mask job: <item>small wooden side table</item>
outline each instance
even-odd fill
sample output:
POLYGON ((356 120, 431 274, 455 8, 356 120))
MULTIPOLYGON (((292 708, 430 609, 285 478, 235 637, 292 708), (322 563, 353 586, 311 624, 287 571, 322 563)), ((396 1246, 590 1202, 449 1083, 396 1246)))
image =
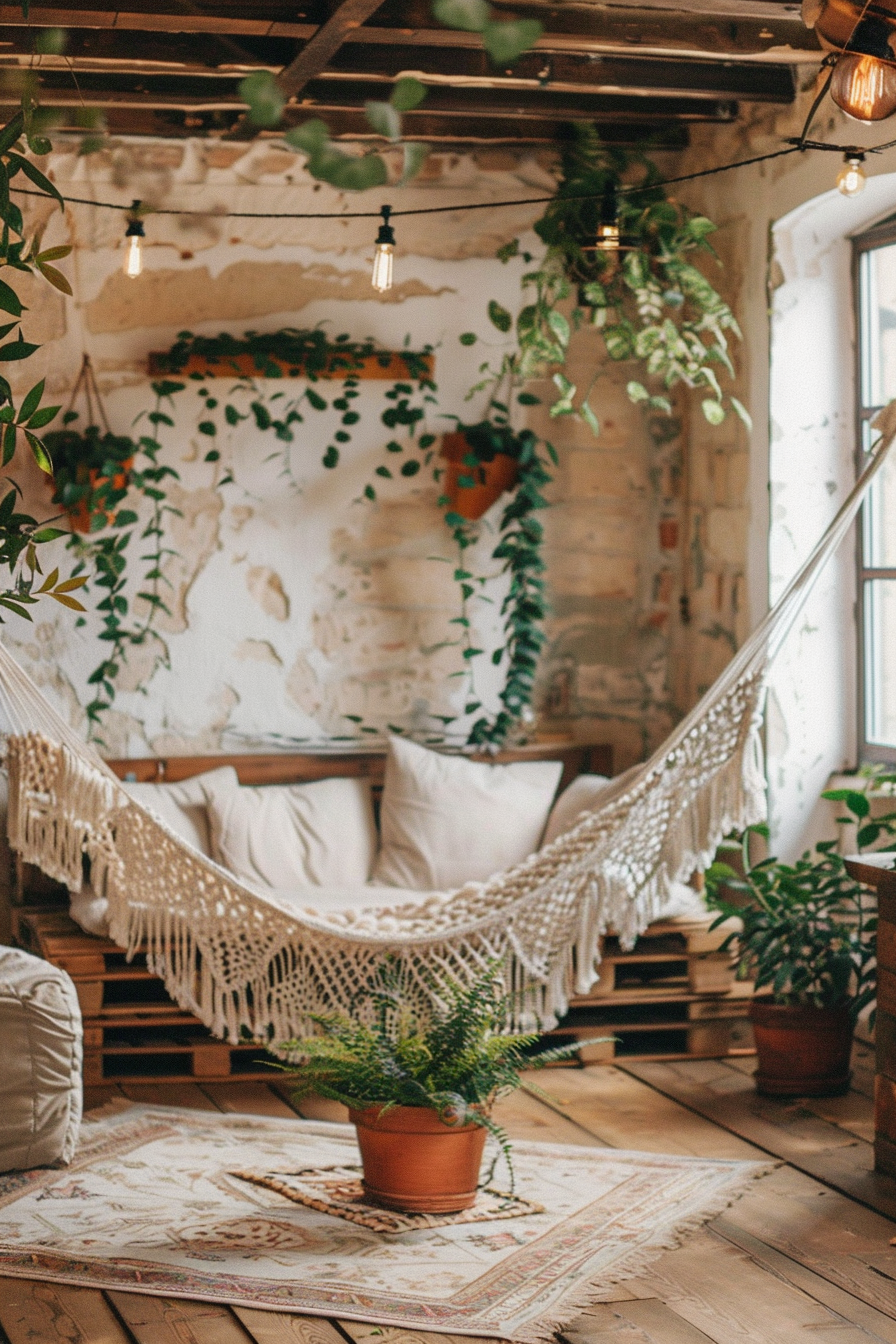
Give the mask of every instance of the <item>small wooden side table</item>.
POLYGON ((875 1169, 896 1177, 896 865, 896 856, 890 852, 846 858, 845 865, 851 876, 876 888, 878 895, 878 939, 875 1110, 875 1169))

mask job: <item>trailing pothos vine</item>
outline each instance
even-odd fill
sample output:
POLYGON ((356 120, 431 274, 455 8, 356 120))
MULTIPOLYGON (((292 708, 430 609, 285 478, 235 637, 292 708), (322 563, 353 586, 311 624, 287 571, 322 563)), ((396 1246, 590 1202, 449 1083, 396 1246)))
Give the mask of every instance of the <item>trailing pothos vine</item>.
POLYGON ((66 510, 72 529, 68 544, 76 555, 75 575, 83 575, 103 594, 95 607, 102 621, 98 639, 104 644, 103 657, 87 678, 93 694, 85 709, 92 739, 102 742, 99 727, 103 714, 112 707, 116 694, 115 682, 130 650, 147 642, 160 611, 170 614, 163 595, 167 584, 162 567, 165 556, 173 552, 165 545, 165 516, 177 512, 167 501, 165 481, 179 478, 175 470, 157 460, 162 447, 157 435, 159 424, 174 424, 163 408, 165 384, 154 384, 156 405, 145 417, 151 428, 136 438, 116 434, 91 422, 82 429, 75 427, 80 414, 71 408, 63 416, 63 428, 47 435, 47 445, 54 459, 54 499, 66 510), (144 567, 134 600, 127 594, 127 561, 135 542, 146 546, 139 558, 144 567), (134 507, 140 497, 149 501, 149 517, 143 521, 134 507))
MULTIPOLYGON (((469 396, 491 389, 487 420, 466 428, 468 484, 501 446, 520 461, 519 484, 501 519, 501 539, 492 557, 502 560, 511 584, 503 606, 505 642, 492 656, 496 664, 505 659, 505 682, 498 714, 475 721, 469 741, 500 745, 529 714, 546 609, 541 548, 544 532, 535 514, 545 505, 543 490, 551 478, 546 458, 556 465, 557 449, 528 430, 512 431, 510 408, 537 404, 540 399, 524 389, 528 380, 551 373, 557 392, 549 411, 551 418, 577 417, 597 436, 601 420, 592 402, 602 370, 598 364, 589 385, 581 390, 566 377, 564 367, 574 333, 588 323, 600 330, 610 360, 640 363, 644 373, 626 383, 629 398, 659 420, 673 415, 668 393, 680 385, 698 391, 706 421, 719 426, 731 410, 749 427, 749 414, 738 399, 722 388, 721 376, 734 374, 727 338, 741 334, 731 309, 692 260, 693 254, 715 255, 708 239, 716 225, 668 197, 656 166, 645 154, 603 145, 594 126, 571 126, 562 154, 558 193, 534 228, 547 249, 538 261, 515 240, 498 251, 503 262, 518 256, 534 267, 523 275, 523 301, 516 316, 492 299, 486 311, 493 326, 510 339, 497 361, 485 360, 469 396), (602 224, 616 231, 619 248, 596 247, 602 224)), ((478 539, 478 528, 451 512, 445 516, 463 553, 478 539)), ((481 590, 481 581, 460 567, 465 603, 481 590)), ((477 334, 467 331, 459 339, 467 347, 477 344, 477 334)), ((484 652, 469 644, 464 656, 471 661, 484 652)), ((468 713, 482 708, 475 698, 466 705, 468 713)), ((465 607, 460 623, 469 630, 470 616, 465 607)))

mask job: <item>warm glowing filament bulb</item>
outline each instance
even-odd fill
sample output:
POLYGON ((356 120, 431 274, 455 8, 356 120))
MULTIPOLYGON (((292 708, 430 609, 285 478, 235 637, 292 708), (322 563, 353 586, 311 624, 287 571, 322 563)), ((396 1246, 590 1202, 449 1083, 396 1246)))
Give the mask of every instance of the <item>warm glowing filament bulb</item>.
POLYGON ((127 217, 128 223, 125 235, 125 247, 124 274, 129 278, 138 278, 142 272, 143 267, 142 244, 145 234, 144 227, 141 216, 141 201, 135 200, 127 217))
POLYGON ((896 112, 896 65, 869 55, 849 52, 838 58, 831 81, 830 94, 834 102, 850 117, 865 122, 881 120, 896 112))
POLYGON ((866 183, 866 177, 862 165, 862 159, 856 156, 850 156, 846 158, 844 166, 837 176, 836 183, 838 190, 845 196, 854 196, 863 191, 866 183))
POLYGON ((124 266, 124 274, 130 278, 137 278, 142 272, 143 266, 142 241, 140 235, 131 235, 126 240, 126 246, 124 266))
POLYGON ((618 223, 602 223, 598 225, 595 247, 598 251, 614 253, 620 251, 620 229, 618 223))
POLYGON ((375 250, 372 277, 372 286, 380 292, 385 292, 391 289, 393 284, 393 267, 394 245, 390 243, 382 244, 378 243, 375 250))
POLYGON ((393 259, 395 248, 395 234, 390 224, 391 206, 383 205, 381 209, 382 222, 377 233, 372 276, 372 286, 381 293, 391 290, 393 282, 393 259))

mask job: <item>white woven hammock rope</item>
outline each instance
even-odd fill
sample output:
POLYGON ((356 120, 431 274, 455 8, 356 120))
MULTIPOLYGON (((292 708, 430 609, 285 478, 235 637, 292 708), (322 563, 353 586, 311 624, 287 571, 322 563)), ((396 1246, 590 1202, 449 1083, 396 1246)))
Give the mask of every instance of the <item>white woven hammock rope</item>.
POLYGON ((890 403, 874 422, 881 435, 864 473, 786 592, 705 696, 647 762, 626 772, 603 791, 598 805, 550 845, 503 874, 419 904, 329 913, 297 910, 270 893, 246 885, 175 835, 151 812, 130 798, 98 755, 70 728, 0 643, 0 711, 6 719, 6 761, 9 779, 8 835, 13 851, 74 891, 80 891, 87 857, 93 889, 108 898, 111 938, 131 954, 145 944, 150 965, 175 1000, 223 1039, 254 1038, 274 1045, 308 1030, 309 1013, 354 1009, 359 988, 388 956, 399 965, 406 994, 421 1008, 443 1000, 447 984, 471 982, 488 964, 501 960, 508 989, 516 996, 518 1025, 551 1025, 566 1012, 572 991, 587 992, 596 977, 602 935, 612 930, 628 945, 656 918, 674 885, 708 864, 724 834, 764 819, 766 806, 760 735, 767 671, 823 567, 844 537, 896 434, 896 403, 890 403))

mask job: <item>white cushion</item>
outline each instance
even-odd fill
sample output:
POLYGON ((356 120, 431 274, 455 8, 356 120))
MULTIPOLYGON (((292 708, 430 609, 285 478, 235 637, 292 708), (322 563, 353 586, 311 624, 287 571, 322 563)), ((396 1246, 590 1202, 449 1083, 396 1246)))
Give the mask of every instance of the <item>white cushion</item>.
POLYGON ((460 887, 469 881, 481 881, 521 861, 537 849, 562 771, 561 762, 528 762, 494 765, 434 752, 404 739, 390 738, 381 809, 382 848, 372 878, 376 884, 420 891, 445 891, 460 887))
POLYGON ((209 858, 212 854, 209 826, 204 789, 206 784, 236 788, 239 780, 236 771, 232 766, 226 766, 174 783, 148 783, 124 782, 123 786, 130 797, 158 815, 174 832, 209 858))
POLYGON ((76 1146, 82 1110, 82 1020, 74 984, 66 972, 44 960, 17 949, 2 946, 0 954, 0 1171, 23 1170, 71 1160, 76 1146))
POLYGON ((251 883, 281 889, 292 889, 313 886, 362 886, 370 876, 376 850, 376 829, 369 781, 365 779, 331 778, 310 783, 285 786, 233 787, 214 781, 205 785, 213 858, 240 878, 251 883))
POLYGON ((559 836, 572 828, 583 811, 589 810, 600 801, 600 795, 610 781, 608 776, 586 774, 576 777, 559 796, 550 813, 542 842, 543 846, 549 845, 559 836))

